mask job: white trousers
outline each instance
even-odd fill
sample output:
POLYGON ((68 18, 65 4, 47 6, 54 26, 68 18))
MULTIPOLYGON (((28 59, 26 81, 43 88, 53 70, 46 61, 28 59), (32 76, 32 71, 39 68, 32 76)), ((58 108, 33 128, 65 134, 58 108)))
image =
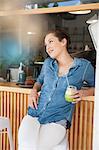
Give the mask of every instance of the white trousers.
POLYGON ((62 125, 53 123, 49 123, 44 125, 42 125, 38 122, 37 118, 34 118, 28 115, 26 115, 23 119, 19 128, 18 137, 18 150, 69 150, 68 147, 68 142, 66 138, 66 130, 62 125))

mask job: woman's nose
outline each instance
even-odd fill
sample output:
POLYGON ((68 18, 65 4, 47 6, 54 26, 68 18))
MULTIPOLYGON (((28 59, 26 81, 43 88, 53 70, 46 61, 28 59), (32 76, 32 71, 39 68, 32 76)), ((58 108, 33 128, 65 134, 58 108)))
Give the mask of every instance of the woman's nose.
POLYGON ((50 47, 48 46, 50 45, 46 45, 46 50, 48 51, 50 47))

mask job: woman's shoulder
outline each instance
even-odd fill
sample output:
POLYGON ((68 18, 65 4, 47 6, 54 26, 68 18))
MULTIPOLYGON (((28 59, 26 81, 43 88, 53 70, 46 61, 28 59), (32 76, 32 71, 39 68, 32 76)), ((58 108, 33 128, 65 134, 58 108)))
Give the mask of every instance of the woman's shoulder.
POLYGON ((44 64, 50 64, 52 61, 53 63, 53 59, 49 57, 48 57, 44 60, 44 64))
POLYGON ((75 58, 78 64, 85 65, 92 63, 88 60, 84 58, 75 58))

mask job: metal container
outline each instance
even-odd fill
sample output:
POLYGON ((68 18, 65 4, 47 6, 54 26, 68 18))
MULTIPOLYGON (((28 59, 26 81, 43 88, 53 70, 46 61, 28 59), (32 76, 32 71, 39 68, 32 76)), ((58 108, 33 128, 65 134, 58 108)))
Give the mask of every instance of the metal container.
POLYGON ((17 82, 18 80, 18 74, 19 68, 9 68, 10 72, 10 81, 13 82, 17 82))

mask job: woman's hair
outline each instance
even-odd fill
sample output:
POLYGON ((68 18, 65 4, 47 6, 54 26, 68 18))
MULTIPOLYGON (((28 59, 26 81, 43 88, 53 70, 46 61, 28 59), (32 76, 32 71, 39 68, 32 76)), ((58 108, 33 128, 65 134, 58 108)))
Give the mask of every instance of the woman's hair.
POLYGON ((49 30, 46 35, 50 34, 51 33, 55 35, 55 38, 56 36, 59 40, 60 41, 61 41, 65 38, 67 41, 67 46, 66 44, 67 49, 70 43, 70 39, 68 33, 66 33, 66 31, 62 29, 55 29, 53 30, 49 30))

